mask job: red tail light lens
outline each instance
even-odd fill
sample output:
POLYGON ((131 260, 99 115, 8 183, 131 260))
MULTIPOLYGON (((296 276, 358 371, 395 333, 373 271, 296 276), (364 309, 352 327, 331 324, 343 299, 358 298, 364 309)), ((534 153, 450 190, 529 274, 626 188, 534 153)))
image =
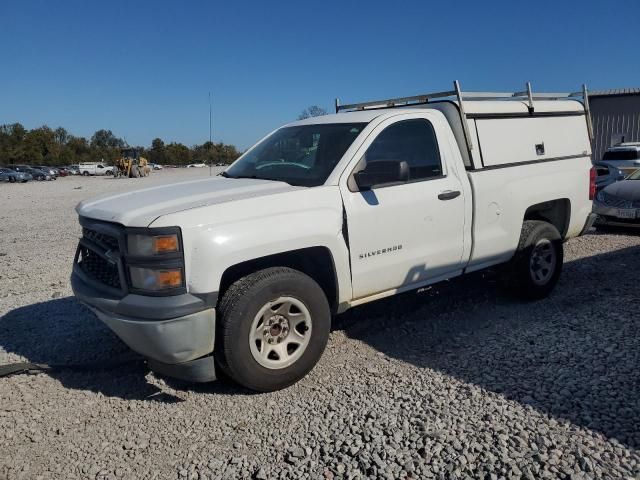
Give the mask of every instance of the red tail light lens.
POLYGON ((596 171, 595 167, 592 167, 590 171, 589 193, 589 200, 593 200, 595 198, 596 192, 596 171))

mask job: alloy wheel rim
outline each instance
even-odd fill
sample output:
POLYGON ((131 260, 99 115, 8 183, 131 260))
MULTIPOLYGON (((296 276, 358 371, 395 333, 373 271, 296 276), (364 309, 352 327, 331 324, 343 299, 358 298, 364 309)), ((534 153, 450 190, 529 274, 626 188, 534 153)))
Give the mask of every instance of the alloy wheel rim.
POLYGON ((288 367, 297 361, 304 353, 309 344, 312 331, 311 315, 304 303, 294 297, 282 296, 264 305, 255 316, 250 329, 249 336, 250 349, 254 360, 264 367, 270 369, 280 369, 288 367))
POLYGON ((552 277, 556 268, 557 258, 555 249, 551 241, 547 239, 542 239, 537 242, 532 251, 530 259, 530 274, 532 279, 535 284, 541 286, 547 284, 552 277))

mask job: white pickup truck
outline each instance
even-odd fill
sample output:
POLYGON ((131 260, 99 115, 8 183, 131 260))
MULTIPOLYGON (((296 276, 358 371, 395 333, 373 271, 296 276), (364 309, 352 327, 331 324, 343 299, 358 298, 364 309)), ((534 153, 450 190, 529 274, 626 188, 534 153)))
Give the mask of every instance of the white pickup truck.
POLYGON ((85 176, 94 175, 113 175, 113 166, 107 166, 102 163, 94 162, 88 163, 79 163, 79 170, 80 174, 85 176))
POLYGON ((513 291, 528 300, 546 297, 557 283, 563 263, 563 242, 589 229, 596 176, 591 166, 588 105, 577 101, 578 95, 517 93, 509 94, 462 93, 456 81, 451 92, 341 106, 335 101, 338 113, 291 123, 269 134, 237 160, 220 176, 161 186, 84 201, 77 208, 83 232, 75 258, 71 282, 76 295, 128 345, 148 359, 151 370, 191 381, 214 381, 218 368, 243 386, 260 391, 280 389, 300 380, 319 360, 328 339, 332 315, 361 304, 499 264, 513 291))

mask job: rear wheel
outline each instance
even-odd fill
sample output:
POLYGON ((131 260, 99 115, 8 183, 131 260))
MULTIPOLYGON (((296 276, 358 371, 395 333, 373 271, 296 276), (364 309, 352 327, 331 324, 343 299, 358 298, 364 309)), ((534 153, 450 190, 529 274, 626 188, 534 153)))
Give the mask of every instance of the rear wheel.
POLYGON ((314 366, 320 358, 328 340, 331 318, 328 301, 322 289, 313 279, 299 271, 282 267, 275 267, 262 270, 244 277, 232 284, 222 298, 218 312, 215 355, 219 367, 232 379, 245 387, 259 391, 273 391, 287 387, 305 376, 314 366))
POLYGON ((16 182, 16 178, 11 176, 9 177, 9 181, 10 183, 14 183, 16 182))
POLYGON ((84 176, 89 176, 89 172, 87 171, 83 171, 82 174, 84 176))
POLYGON ((541 299, 549 295, 555 286, 560 276, 563 264, 563 249, 561 236, 555 226, 543 221, 529 220, 524 222, 518 247, 513 259, 508 265, 504 280, 508 289, 521 298, 529 300, 541 299))

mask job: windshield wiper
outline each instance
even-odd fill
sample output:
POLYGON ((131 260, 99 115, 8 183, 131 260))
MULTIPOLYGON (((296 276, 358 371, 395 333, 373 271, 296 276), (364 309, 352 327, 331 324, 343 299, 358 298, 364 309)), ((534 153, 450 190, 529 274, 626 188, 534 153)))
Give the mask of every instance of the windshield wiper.
MULTIPOLYGON (((225 178, 242 179, 255 179, 264 180, 275 181, 272 179, 268 178, 260 177, 256 175, 240 175, 232 176, 227 174, 223 176, 227 177, 225 178)), ((227 172, 222 172, 225 173, 227 172)))
POLYGON ((256 175, 242 175, 232 176, 225 172, 221 172, 219 175, 225 177, 225 178, 236 179, 253 179, 270 181, 287 183, 288 184, 293 186, 295 184, 293 184, 289 181, 281 179, 276 179, 270 178, 260 177, 256 175))

